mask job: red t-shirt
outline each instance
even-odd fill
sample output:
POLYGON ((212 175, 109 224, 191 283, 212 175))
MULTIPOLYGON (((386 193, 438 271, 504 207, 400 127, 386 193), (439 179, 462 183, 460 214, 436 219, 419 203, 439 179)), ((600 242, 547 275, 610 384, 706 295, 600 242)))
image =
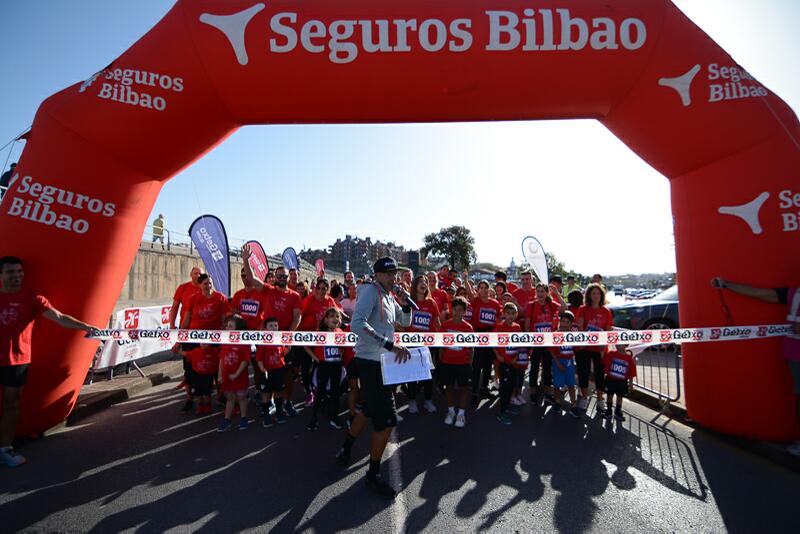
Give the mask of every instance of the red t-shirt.
POLYGON ((481 332, 486 332, 493 331, 498 323, 501 319, 502 310, 502 306, 497 300, 489 298, 485 303, 478 297, 473 300, 471 305, 473 314, 471 323, 475 331, 481 332))
POLYGON ((294 309, 301 310, 301 296, 296 291, 289 289, 282 291, 270 285, 264 285, 264 294, 266 295, 265 314, 265 319, 269 316, 273 316, 278 319, 279 330, 286 331, 290 329, 294 316, 294 309))
POLYGON ((223 328, 222 321, 225 316, 231 314, 232 310, 230 305, 226 297, 220 292, 214 290, 210 297, 206 297, 201 293, 197 293, 190 298, 186 309, 191 313, 191 318, 188 329, 211 330, 218 330, 223 328))
POLYGON ((222 364, 223 378, 222 390, 227 392, 230 391, 240 391, 248 389, 249 385, 248 371, 246 369, 240 374, 236 380, 232 380, 228 377, 236 372, 242 362, 249 364, 250 360, 250 347, 246 345, 221 345, 220 354, 220 360, 222 364))
POLYGON ((449 294, 445 290, 434 288, 430 288, 431 297, 436 303, 440 310, 445 309, 450 300, 449 294))
POLYGON ((440 308, 433 298, 429 298, 421 302, 417 302, 419 310, 412 310, 412 317, 410 331, 430 332, 435 330, 434 326, 436 320, 440 315, 440 308))
MULTIPOLYGON (((456 365, 462 365, 470 363, 471 348, 467 347, 449 346, 444 348, 441 353, 441 362, 445 364, 456 365)), ((472 325, 465 321, 457 322, 451 319, 445 322, 442 326, 442 332, 463 333, 470 333, 474 332, 472 325)))
POLYGON ((256 356, 257 360, 261 362, 267 371, 282 368, 285 366, 285 356, 289 351, 288 347, 282 346, 258 346, 257 349, 256 356))
MULTIPOLYGON (((505 347, 501 346, 496 348, 496 349, 506 363, 518 368, 526 368, 528 363, 528 357, 527 352, 519 347, 505 347)), ((515 322, 510 325, 506 325, 503 321, 494 328, 494 332, 521 332, 522 330, 519 324, 515 322)))
POLYGON ((200 287, 191 281, 178 285, 174 295, 173 300, 179 302, 180 308, 179 314, 176 316, 178 320, 176 324, 180 326, 183 318, 186 314, 191 297, 201 292, 200 287))
POLYGON ((610 351, 603 356, 603 365, 607 378, 618 380, 626 380, 637 376, 635 359, 630 353, 626 352, 610 351))
MULTIPOLYGON (((604 306, 595 308, 583 305, 579 308, 575 318, 576 326, 579 322, 579 318, 583 318, 584 322, 584 331, 604 331, 613 329, 613 316, 610 310, 604 306)), ((596 352, 605 352, 606 346, 588 346, 581 349, 596 352)))
POLYGON ((256 289, 248 290, 245 288, 236 292, 231 299, 231 305, 232 309, 246 320, 249 330, 257 330, 261 328, 264 320, 267 308, 266 303, 266 298, 263 292, 256 289))
POLYGON ((520 307, 519 312, 520 316, 524 315, 528 303, 535 299, 536 295, 535 287, 528 290, 523 288, 519 288, 512 292, 512 295, 515 299, 520 307))
POLYGON ((187 356, 190 360, 193 371, 199 374, 206 375, 212 375, 218 373, 219 359, 219 354, 220 350, 218 345, 211 345, 203 347, 198 347, 189 352, 187 356))
POLYGON ((321 301, 316 298, 314 294, 310 294, 303 303, 301 308, 302 318, 298 330, 303 331, 317 331, 319 327, 320 322, 324 316, 325 312, 330 308, 339 308, 335 300, 328 295, 321 301))
POLYGON ((34 319, 52 307, 48 300, 43 296, 22 289, 15 293, 0 293, 0 365, 5 366, 31 364, 31 344, 34 319))
POLYGON ((530 331, 535 332, 549 332, 557 330, 558 320, 558 314, 560 306, 551 301, 542 305, 536 300, 528 304, 525 313, 525 317, 530 319, 530 331))
POLYGON ((507 284, 506 282, 506 290, 512 294, 519 289, 519 285, 518 287, 515 283, 508 282, 507 284))

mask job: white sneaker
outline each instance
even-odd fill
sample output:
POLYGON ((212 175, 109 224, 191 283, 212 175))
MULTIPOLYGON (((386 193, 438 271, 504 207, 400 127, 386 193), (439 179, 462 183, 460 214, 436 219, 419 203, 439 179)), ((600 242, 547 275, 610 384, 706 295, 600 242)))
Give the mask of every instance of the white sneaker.
POLYGON ((791 454, 795 456, 800 456, 800 441, 796 441, 796 442, 789 446, 786 450, 791 454))
POLYGON ((8 467, 17 467, 21 465, 26 463, 26 459, 21 455, 15 453, 13 449, 10 447, 6 449, 0 449, 0 465, 4 465, 8 467))
POLYGON ((416 400, 412 400, 408 402, 408 413, 411 414, 418 414, 419 412, 418 406, 416 400))
POLYGON ((436 407, 431 400, 426 400, 424 404, 424 409, 429 413, 434 413, 438 412, 436 407))
POLYGON ((444 422, 447 425, 453 425, 456 417, 455 411, 449 409, 444 422))
POLYGON ((456 428, 463 428, 465 425, 465 414, 461 411, 457 416, 456 418, 455 425, 456 428))

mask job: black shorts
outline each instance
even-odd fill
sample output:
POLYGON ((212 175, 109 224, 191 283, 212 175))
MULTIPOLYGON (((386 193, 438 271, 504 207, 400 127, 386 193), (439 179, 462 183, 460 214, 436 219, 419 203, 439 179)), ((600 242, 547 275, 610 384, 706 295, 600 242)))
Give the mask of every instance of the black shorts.
POLYGON ((472 374, 473 370, 471 365, 467 364, 449 364, 441 363, 438 367, 438 377, 441 384, 447 386, 470 387, 472 382, 472 374))
POLYGON ((388 387, 383 384, 382 372, 380 362, 358 358, 353 361, 357 362, 361 389, 364 399, 363 414, 372 420, 374 430, 379 432, 397 425, 396 407, 392 387, 388 387))
POLYGON ((25 386, 27 382, 28 371, 30 364, 23 364, 19 365, 7 365, 0 366, 0 386, 15 388, 19 388, 25 386))
MULTIPOLYGON (((285 387, 285 375, 288 367, 284 366, 285 367, 267 370, 266 378, 256 385, 262 393, 277 393, 283 391, 285 387)), ((256 374, 261 374, 260 371, 256 374)))
POLYGON ((189 352, 201 346, 201 344, 199 343, 187 343, 185 342, 181 344, 181 349, 185 352, 189 352))
POLYGON ((628 385, 628 380, 623 380, 615 379, 607 377, 605 381, 605 390, 608 395, 613 395, 615 394, 623 397, 627 396, 629 392, 628 385))
POLYGON ((198 396, 211 396, 212 392, 215 374, 201 374, 193 371, 192 380, 192 394, 198 396))

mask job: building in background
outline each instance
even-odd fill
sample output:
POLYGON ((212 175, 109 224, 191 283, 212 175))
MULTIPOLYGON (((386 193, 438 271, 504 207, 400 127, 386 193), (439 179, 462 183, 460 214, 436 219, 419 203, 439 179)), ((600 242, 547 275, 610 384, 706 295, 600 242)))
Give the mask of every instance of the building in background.
MULTIPOLYGON (((409 252, 404 247, 391 242, 384 243, 379 240, 373 241, 370 236, 362 239, 357 236, 346 235, 344 239, 340 238, 326 249, 320 249, 314 250, 310 249, 302 250, 298 255, 303 259, 313 264, 318 259, 323 259, 327 268, 338 271, 352 270, 357 276, 369 273, 374 262, 380 257, 389 256, 393 257, 402 265, 409 265, 409 252)), ((419 264, 419 256, 417 252, 416 259, 419 264)))

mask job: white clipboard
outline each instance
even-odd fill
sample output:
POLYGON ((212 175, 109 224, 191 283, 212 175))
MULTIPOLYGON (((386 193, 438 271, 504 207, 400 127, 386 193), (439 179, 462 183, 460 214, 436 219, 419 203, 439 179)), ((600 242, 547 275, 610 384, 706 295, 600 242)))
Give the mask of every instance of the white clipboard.
POLYGON ((385 353, 381 355, 381 364, 383 381, 384 385, 393 385, 428 380, 432 380, 431 371, 434 368, 431 356, 430 351, 427 347, 415 347, 408 349, 411 357, 407 362, 403 363, 395 362, 395 353, 385 353))

